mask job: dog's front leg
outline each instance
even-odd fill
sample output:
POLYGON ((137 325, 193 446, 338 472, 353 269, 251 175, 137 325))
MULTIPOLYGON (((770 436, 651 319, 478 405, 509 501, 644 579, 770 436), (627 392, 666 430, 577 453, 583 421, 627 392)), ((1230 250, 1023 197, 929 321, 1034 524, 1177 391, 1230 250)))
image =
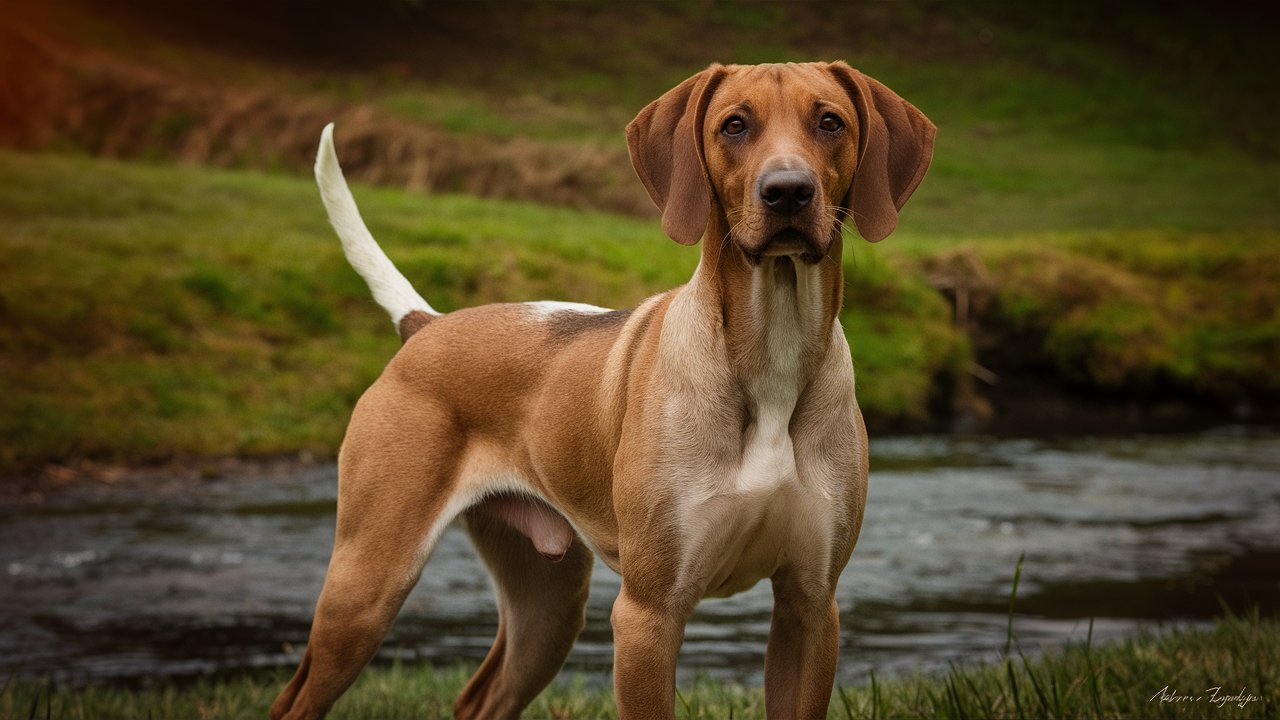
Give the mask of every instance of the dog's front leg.
POLYGON ((765 688, 767 718, 825 718, 830 700, 838 657, 839 629, 839 614, 832 587, 826 587, 825 578, 802 579, 801 574, 784 568, 773 576, 774 606, 766 659, 765 688))
POLYGON ((614 689, 619 720, 674 718, 676 664, 687 620, 692 610, 692 604, 673 603, 668 599, 631 591, 625 582, 611 613, 615 652, 614 669, 614 689))

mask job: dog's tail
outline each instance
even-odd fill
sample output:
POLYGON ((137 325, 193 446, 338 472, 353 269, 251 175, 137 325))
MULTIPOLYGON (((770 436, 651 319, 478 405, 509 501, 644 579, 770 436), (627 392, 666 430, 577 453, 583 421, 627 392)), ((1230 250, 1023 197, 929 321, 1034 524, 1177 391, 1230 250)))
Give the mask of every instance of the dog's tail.
POLYGON ((315 175, 329 219, 340 239, 348 261, 368 285, 376 302, 388 312, 404 342, 434 317, 440 315, 414 289, 406 278, 397 269, 373 238, 363 221, 340 168, 332 138, 334 126, 331 122, 323 130, 315 164, 315 175))

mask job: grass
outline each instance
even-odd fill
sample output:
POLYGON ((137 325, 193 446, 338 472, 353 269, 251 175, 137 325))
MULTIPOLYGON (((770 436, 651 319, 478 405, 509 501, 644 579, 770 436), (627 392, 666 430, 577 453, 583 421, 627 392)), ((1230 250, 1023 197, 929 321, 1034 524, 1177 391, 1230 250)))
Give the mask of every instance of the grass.
MULTIPOLYGON (((269 93, 254 100, 287 121, 289 107, 363 107, 375 118, 440 128, 444 144, 496 153, 441 173, 445 184, 495 192, 522 193, 509 178, 566 186, 529 196, 647 206, 626 160, 620 129, 641 105, 711 60, 745 62, 845 57, 920 106, 941 128, 934 163, 890 240, 873 247, 851 236, 846 245, 846 308, 841 318, 854 352, 861 402, 874 430, 918 428, 945 418, 950 394, 972 363, 1083 397, 1260 405, 1280 397, 1280 380, 1267 366, 1280 352, 1280 150, 1267 123, 1266 64, 1250 60, 1271 44, 1240 41, 1263 32, 1243 10, 1191 23, 1179 8, 1161 12, 903 4, 879 8, 688 2, 644 4, 509 5, 497 14, 468 7, 433 8, 398 0, 371 7, 355 24, 341 2, 321 2, 303 18, 287 8, 267 8, 250 27, 204 6, 134 0, 106 13, 76 0, 25 8, 20 19, 116 59, 155 69, 179 99, 191 88, 227 88, 228 104, 247 89, 269 93), (959 255, 982 272, 967 328, 957 328, 933 270, 959 255), (586 157, 608 160, 562 176, 507 171, 514 165, 586 157)), ((309 181, 257 174, 0 153, 0 444, 0 470, 77 457, 135 461, 182 455, 334 450, 353 402, 397 347, 394 336, 341 255, 309 181)), ((364 214, 407 276, 441 309, 503 300, 564 299, 626 307, 688 278, 697 256, 663 239, 655 221, 460 197, 361 189, 364 214)), ((244 165, 300 169, 310 165, 311 140, 271 144, 287 132, 270 123, 224 125, 203 106, 177 103, 148 126, 106 127, 137 112, 107 114, 74 132, 54 123, 50 147, 72 152, 102 134, 137 140, 114 151, 153 161, 171 157, 202 132, 245 151, 244 165)), ((96 76, 91 63, 71 74, 83 83, 96 76)))
MULTIPOLYGON (((611 4, 587 0, 568 6, 432 7, 395 0, 370 7, 355 24, 341 2, 320 3, 315 14, 304 19, 284 7, 264 12, 252 29, 231 23, 218 9, 133 0, 110 12, 72 0, 59 0, 43 10, 45 26, 146 67, 162 67, 176 85, 248 87, 282 95, 286 104, 323 99, 342 107, 363 106, 380 116, 439 128, 500 164, 521 162, 518 149, 543 147, 555 156, 603 156, 611 169, 557 197, 634 210, 648 208, 627 163, 621 128, 644 104, 710 62, 751 62, 846 58, 924 110, 940 128, 934 165, 904 218, 903 236, 981 238, 1012 233, 1148 229, 1218 232, 1280 229, 1280 144, 1267 121, 1280 111, 1273 93, 1256 92, 1270 80, 1260 54, 1272 45, 1244 10, 1207 18, 1177 9, 1016 10, 1015 4, 947 4, 813 10, 782 4, 705 3, 611 4), (273 25, 297 34, 302 21, 313 43, 281 48, 273 25)), ((141 157, 180 156, 208 110, 196 104, 174 117, 156 117, 154 137, 127 151, 141 157)), ((285 156, 242 160, 260 167, 310 168, 309 143, 289 143, 285 156)), ((205 132, 282 134, 276 126, 252 131, 215 124, 205 132)), ((246 147, 274 148, 271 136, 245 142, 246 147)), ((489 174, 487 162, 458 172, 489 174)), ((485 192, 517 193, 500 183, 485 192)), ((115 134, 146 135, 131 125, 115 134)), ((92 132, 73 142, 97 143, 92 132)), ((534 173, 533 184, 554 181, 534 173)))
MULTIPOLYGON (((0 183, 13 190, 0 199, 0 261, 7 278, 0 290, 3 362, 0 366, 0 464, 19 467, 53 459, 84 456, 131 462, 180 455, 273 453, 309 449, 331 453, 338 445, 350 408, 399 346, 392 328, 343 257, 310 183, 290 178, 169 166, 113 163, 81 158, 0 154, 0 183)), ((390 190, 359 191, 363 212, 404 273, 442 311, 495 300, 566 299, 625 307, 688 279, 698 255, 665 239, 654 222, 458 196, 422 198, 390 190)), ((944 301, 895 265, 879 261, 871 248, 862 248, 850 258, 850 293, 861 300, 843 315, 864 373, 892 378, 863 392, 868 410, 886 416, 923 412, 933 379, 959 353, 944 301)))
MULTIPOLYGON (((877 720, 883 718, 1275 718, 1280 716, 1280 662, 1274 650, 1280 646, 1280 622, 1253 614, 1226 617, 1209 626, 1148 633, 1114 644, 1094 645, 1090 639, 1028 658, 1019 648, 1009 657, 987 664, 955 666, 942 677, 872 678, 867 686, 836 688, 827 717, 839 720, 877 720)), ((71 688, 43 682, 10 680, 0 692, 0 716, 11 718, 236 718, 261 717, 288 676, 277 670, 134 690, 102 686, 71 688)), ((446 717, 469 672, 467 668, 437 669, 425 664, 368 668, 330 714, 334 719, 446 717)), ((680 689, 676 706, 677 718, 764 718, 763 691, 703 678, 680 689)), ((610 718, 616 715, 609 687, 593 687, 580 678, 557 681, 537 699, 525 716, 539 718, 610 718)))
POLYGON ((1273 311, 1280 303, 1280 244, 1273 232, 1210 232, 1135 230, 1017 235, 947 246, 928 242, 908 244, 908 249, 924 267, 957 255, 973 257, 987 272, 987 295, 977 294, 982 304, 975 309, 981 338, 980 362, 1014 374, 1037 370, 1053 384, 1077 390, 1117 393, 1137 399, 1179 395, 1223 399, 1267 398, 1280 390, 1280 384, 1266 368, 1280 350, 1280 322, 1273 311))
POLYGON ((977 666, 955 666, 942 678, 911 678, 878 683, 854 690, 838 688, 830 717, 861 718, 931 717, 938 718, 1204 718, 1209 717, 1272 718, 1280 711, 1275 694, 1280 673, 1273 651, 1280 639, 1280 623, 1254 615, 1224 618, 1208 629, 1185 629, 1167 633, 1146 633, 1118 643, 1096 646, 1089 640, 1031 658, 1019 650, 999 663, 977 666), (1238 707, 1229 703, 1220 706, 1208 697, 1216 686, 1220 696, 1245 692, 1258 699, 1238 707), (1185 703, 1152 701, 1164 687, 1186 696, 1204 696, 1203 700, 1185 703))
MULTIPOLYGON (((341 254, 310 181, 241 171, 3 153, 0 165, 0 261, 6 280, 0 287, 0 467, 19 468, 76 456, 127 462, 193 455, 335 451, 351 406, 399 346, 391 328, 341 254)), ((873 423, 921 424, 929 419, 946 385, 974 359, 1002 373, 1037 372, 1041 383, 1143 396, 1178 393, 1225 399, 1269 396, 1280 390, 1268 362, 1280 353, 1280 245, 1276 231, 1109 230, 1012 233, 977 238, 944 238, 907 213, 902 235, 877 246, 847 238, 844 326, 854 352, 861 404, 873 423), (977 347, 954 325, 949 301, 930 284, 929 268, 957 254, 971 256, 989 278, 975 315, 987 342, 1001 341, 996 349, 977 347)), ((688 279, 698 255, 665 239, 654 221, 460 196, 417 196, 390 189, 359 189, 363 213, 402 271, 443 311, 484 302, 561 298, 624 308, 688 279)))
MULTIPOLYGON (((12 190, 0 199, 0 261, 7 279, 0 291, 3 361, 0 377, 5 462, 84 455, 133 460, 172 453, 262 453, 309 448, 334 450, 351 406, 399 345, 393 330, 342 256, 309 182, 244 173, 212 173, 201 169, 103 163, 86 159, 0 156, 0 182, 12 190)), ((466 198, 439 198, 424 203, 401 193, 380 191, 361 194, 379 232, 406 272, 443 309, 479 301, 571 297, 588 301, 639 300, 648 288, 671 284, 689 261, 670 252, 640 223, 520 205, 496 205, 466 198), (668 262, 642 265, 633 261, 638 252, 664 256, 668 262), (571 224, 579 233, 558 235, 550 229, 571 224)))

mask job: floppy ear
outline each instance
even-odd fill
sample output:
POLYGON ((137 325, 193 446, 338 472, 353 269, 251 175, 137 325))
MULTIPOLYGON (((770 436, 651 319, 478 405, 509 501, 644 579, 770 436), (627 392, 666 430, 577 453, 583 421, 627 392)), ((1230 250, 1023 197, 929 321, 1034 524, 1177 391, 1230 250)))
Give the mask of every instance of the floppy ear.
POLYGON ((828 66, 850 95, 859 117, 860 144, 857 167, 852 185, 844 203, 850 209, 859 232, 869 241, 877 242, 892 233, 898 223, 898 213, 924 177, 932 158, 936 128, 919 110, 882 84, 840 61, 828 66))
POLYGON ((644 108, 626 128, 629 153, 634 168, 653 201, 662 212, 662 228, 671 238, 684 245, 696 244, 706 228, 711 208, 711 196, 704 166, 701 137, 703 116, 708 102, 724 72, 723 66, 714 65, 689 78, 644 108))

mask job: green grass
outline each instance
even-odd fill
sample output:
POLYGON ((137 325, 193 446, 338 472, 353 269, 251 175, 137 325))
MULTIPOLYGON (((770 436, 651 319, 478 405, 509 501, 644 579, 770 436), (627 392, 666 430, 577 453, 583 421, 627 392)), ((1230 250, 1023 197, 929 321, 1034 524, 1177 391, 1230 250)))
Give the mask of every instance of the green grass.
POLYGON ((985 251, 997 289, 992 325, 1035 334, 1055 374, 1067 383, 1105 389, 1122 389, 1131 394, 1156 393, 1171 385, 1214 397, 1246 397, 1280 391, 1280 381, 1271 376, 1271 359, 1280 356, 1280 319, 1274 311, 1280 304, 1280 246, 1272 233, 1177 233, 1149 231, 1143 232, 1082 234, 1054 242, 1028 241, 995 244, 985 251))
MULTIPOLYGON (((1029 658, 1016 648, 1010 657, 989 664, 957 665, 941 676, 876 680, 864 686, 836 688, 827 717, 839 720, 870 720, 884 718, 1280 718, 1280 657, 1280 622, 1255 615, 1225 617, 1209 627, 1145 633, 1121 642, 1095 646, 1090 640, 1029 658), (1204 698, 1198 701, 1160 702, 1157 698, 1165 688, 1179 696, 1204 698), (1243 693, 1244 701, 1223 703, 1223 697, 1243 693), (1216 702, 1211 688, 1220 688, 1216 702)), ((288 676, 283 671, 270 671, 134 690, 105 686, 73 688, 31 681, 10 681, 0 693, 0 716, 8 718, 239 718, 262 717, 288 676)), ((336 719, 446 717, 469 672, 466 668, 436 669, 426 664, 367 668, 329 716, 336 719)), ((678 718, 764 718, 763 690, 702 678, 680 689, 675 711, 678 718)), ((525 714, 532 718, 610 718, 616 715, 609 687, 591 687, 578 678, 554 682, 525 714)))
MULTIPOLYGON (((75 456, 135 462, 177 456, 336 450, 351 406, 399 346, 393 330, 343 257, 310 181, 255 173, 6 153, 0 159, 0 264, 6 278, 0 289, 0 466, 14 469, 75 456)), ((1270 361, 1280 353, 1280 243, 1275 230, 1197 231, 1176 228, 1012 233, 971 238, 937 235, 909 206, 902 236, 871 246, 850 234, 846 241, 846 303, 841 318, 853 350, 861 404, 873 423, 921 424, 949 381, 975 360, 1002 372, 1036 372, 1043 383, 1141 396, 1177 393, 1230 400, 1280 392, 1270 361), (950 304, 930 283, 928 267, 956 254, 970 254, 989 276, 985 303, 974 311, 984 334, 1009 341, 979 355, 953 323, 950 304)), ((391 190, 359 188, 359 200, 375 234, 422 293, 442 311, 492 301, 567 299, 623 308, 687 280, 698 252, 667 241, 653 221, 457 196, 418 196, 391 190)))
MULTIPOLYGON (((178 455, 250 454, 337 449, 351 406, 399 346, 393 329, 343 257, 311 183, 296 179, 183 167, 105 162, 82 158, 1 154, 0 183, 12 190, 0 198, 0 264, 7 280, 0 288, 0 437, 0 464, 16 467, 72 456, 132 462, 178 455)), ((420 197, 389 190, 359 189, 363 213, 398 265, 432 303, 444 311, 484 302, 565 299, 624 307, 688 280, 698 255, 665 239, 655 222, 464 197, 420 197)), ((860 247, 849 259, 850 308, 843 316, 867 384, 862 396, 869 412, 887 417, 921 416, 933 381, 960 353, 944 301, 869 247, 860 247)))
MULTIPOLYGON (((176 84, 234 83, 298 98, 367 106, 385 117, 433 126, 484 145, 549 146, 556 155, 601 155, 612 167, 570 195, 599 207, 627 196, 629 209, 647 207, 628 166, 621 128, 646 103, 709 62, 754 62, 845 58, 921 108, 940 127, 934 165, 904 217, 902 237, 978 238, 1015 233, 1148 229, 1215 232, 1280 229, 1280 142, 1271 127, 1279 95, 1257 91, 1269 81, 1267 23, 1250 23, 1247 10, 1210 18, 1177 8, 1103 7, 1100 2, 1021 11, 1018 4, 895 4, 877 9, 724 2, 608 3, 592 0, 550 6, 509 4, 500 12, 462 5, 446 9, 393 0, 369 8, 354 29, 342 9, 330 8, 311 22, 333 48, 325 57, 352 55, 343 65, 281 50, 268 30, 248 34, 230 50, 214 41, 204 11, 187 4, 143 16, 126 5, 113 11, 61 0, 50 3, 46 23, 80 42, 168 71, 176 84), (423 43, 423 25, 451 29, 423 43), (464 39, 472 36, 486 40, 482 52, 464 39)), ((193 117, 158 118, 163 128, 142 156, 172 154, 193 117)), ((307 153, 259 162, 259 167, 309 167, 307 153)), ((294 14, 275 11, 259 19, 296 31, 294 14)), ((509 148, 494 162, 510 161, 519 151, 509 148)))
MULTIPOLYGON (((178 453, 266 453, 310 448, 332 451, 339 441, 350 407, 398 347, 395 332, 344 260, 311 184, 301 180, 186 168, 106 163, 85 159, 2 155, 0 181, 8 190, 0 200, 1 317, 0 418, 4 463, 83 455, 119 459, 144 459, 178 453)), ((646 223, 464 198, 421 199, 386 190, 360 193, 374 227, 405 271, 438 307, 449 309, 481 301, 551 298, 635 302, 651 289, 676 283, 694 259, 663 244, 646 223)))
POLYGON ((964 257, 986 270, 986 285, 972 311, 984 346, 977 359, 982 363, 1011 373, 1039 372, 1041 383, 1074 389, 1114 393, 1133 399, 1174 396, 1222 400, 1271 397, 1280 391, 1280 382, 1268 368, 1280 352, 1280 320, 1273 310, 1280 305, 1280 236, 1271 231, 1201 231, 1153 230, 1036 233, 982 238, 969 241, 908 240, 898 260, 928 270, 949 258, 964 257))
POLYGON ((830 717, 859 718, 930 717, 941 718, 1209 718, 1274 718, 1280 711, 1276 690, 1280 674, 1274 651, 1280 641, 1280 623, 1254 615, 1226 618, 1205 629, 1187 629, 1166 633, 1145 633, 1115 644, 1095 645, 1089 640, 1032 658, 1019 651, 995 665, 955 666, 943 677, 895 680, 853 690, 838 689, 830 717), (1213 687, 1221 687, 1220 695, 1234 695, 1245 689, 1258 699, 1241 707, 1232 704, 1218 705, 1209 696, 1213 687), (1151 699, 1165 687, 1183 696, 1206 696, 1203 701, 1188 703, 1162 703, 1151 699))
MULTIPOLYGON (((23 11, 38 27, 143 66, 162 67, 174 88, 266 89, 284 105, 364 106, 376 117, 441 128, 445 141, 502 151, 463 174, 559 156, 605 158, 591 176, 532 181, 568 183, 557 196, 643 207, 643 193, 628 166, 620 128, 644 103, 707 63, 844 57, 919 105, 940 127, 934 163, 891 239, 873 247, 851 235, 846 245, 846 327, 858 374, 859 396, 873 428, 916 428, 939 417, 958 378, 972 363, 1084 396, 1264 404, 1280 395, 1270 364, 1280 353, 1280 153, 1268 123, 1267 64, 1250 61, 1262 46, 1239 40, 1263 33, 1243 12, 1224 16, 1238 33, 1187 33, 1187 11, 1037 9, 984 5, 858 7, 686 2, 643 4, 509 5, 500 14, 390 0, 352 23, 339 5, 319 7, 309 30, 329 48, 322 63, 301 47, 280 48, 270 27, 299 21, 290 11, 263 12, 261 32, 226 26, 218 12, 192 4, 103 12, 77 0, 60 0, 23 11), (958 254, 969 256, 990 281, 975 299, 973 338, 953 326, 950 302, 930 285, 930 268, 958 254), (429 10, 440 42, 420 43, 414 23, 429 10), (490 43, 482 52, 466 44, 479 27, 490 43)), ((179 455, 334 450, 352 404, 397 347, 394 335, 341 255, 308 179, 3 153, 0 163, 0 469, 82 456, 132 461, 179 455)), ((624 307, 687 279, 698 254, 663 240, 656 222, 510 203, 361 189, 360 202, 377 236, 427 299, 443 309, 501 300, 565 299, 624 307)), ((167 158, 207 119, 198 104, 166 116, 128 152, 155 160, 167 158)), ((309 167, 310 142, 297 142, 271 157, 243 160, 261 167, 309 167)), ((74 150, 75 140, 54 135, 51 147, 74 150)), ((243 147, 278 147, 250 136, 243 147)))

